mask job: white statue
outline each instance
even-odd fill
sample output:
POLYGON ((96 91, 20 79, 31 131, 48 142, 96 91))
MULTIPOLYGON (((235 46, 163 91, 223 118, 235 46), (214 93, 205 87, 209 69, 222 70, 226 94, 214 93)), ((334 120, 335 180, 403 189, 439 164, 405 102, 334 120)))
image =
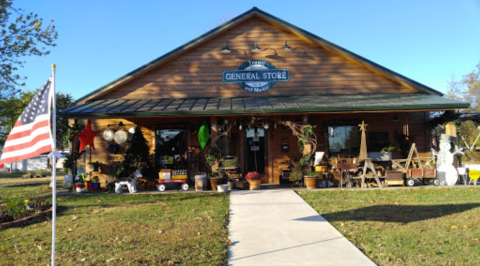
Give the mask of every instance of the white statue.
POLYGON ((439 180, 441 185, 453 186, 457 181, 458 177, 458 173, 453 165, 454 157, 452 157, 456 154, 463 154, 463 148, 459 149, 457 145, 455 145, 455 149, 454 153, 449 152, 451 148, 450 139, 450 135, 442 134, 440 142, 440 150, 437 154, 432 148, 432 154, 437 156, 436 168, 437 166, 437 176, 439 180))
POLYGON ((127 186, 130 193, 134 193, 138 192, 137 187, 137 182, 138 178, 142 177, 142 175, 139 170, 137 170, 134 175, 134 177, 135 178, 131 179, 128 177, 119 178, 119 179, 115 181, 115 193, 122 193, 122 186, 125 185, 127 186))

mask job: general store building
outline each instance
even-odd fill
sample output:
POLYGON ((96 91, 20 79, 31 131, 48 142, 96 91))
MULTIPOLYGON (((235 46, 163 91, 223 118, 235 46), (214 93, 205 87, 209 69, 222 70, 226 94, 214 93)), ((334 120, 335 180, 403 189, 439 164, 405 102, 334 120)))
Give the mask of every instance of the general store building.
MULTIPOLYGON (((364 121, 367 125, 368 151, 377 151, 391 144, 399 146, 398 136, 408 136, 415 142, 419 153, 428 153, 431 147, 430 129, 427 124, 430 112, 466 108, 469 104, 441 97, 442 93, 392 71, 358 55, 256 8, 254 8, 197 38, 78 99, 76 106, 60 113, 73 120, 89 119, 93 129, 102 133, 95 137, 95 150, 87 149, 86 159, 103 163, 120 160, 123 146, 102 137, 106 129, 120 130, 140 126, 150 145, 150 151, 158 168, 187 169, 190 179, 199 171, 206 171, 205 160, 198 138, 198 130, 205 121, 210 129, 211 139, 220 126, 227 124, 233 126, 223 142, 222 154, 239 158, 240 173, 256 170, 263 175, 262 183, 280 183, 283 171, 291 161, 300 157, 296 138, 282 122, 289 121, 312 124, 318 139, 318 151, 324 151, 328 158, 343 157, 352 158, 358 156, 360 145, 359 125, 364 121), (118 128, 120 121, 126 127, 118 128)), ((393 157, 401 158, 402 154, 398 151, 393 157)))

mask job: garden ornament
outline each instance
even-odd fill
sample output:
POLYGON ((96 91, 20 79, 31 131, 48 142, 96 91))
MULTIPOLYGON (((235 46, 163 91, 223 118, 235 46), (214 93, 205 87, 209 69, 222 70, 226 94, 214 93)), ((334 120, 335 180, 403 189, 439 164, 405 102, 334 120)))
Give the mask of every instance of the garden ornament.
POLYGON ((125 185, 127 186, 130 193, 134 193, 138 192, 137 187, 137 182, 138 178, 142 177, 142 175, 139 170, 137 170, 134 175, 134 177, 135 178, 131 179, 128 177, 122 177, 115 181, 115 193, 122 193, 122 186, 125 185))
POLYGON ((453 155, 458 154, 463 154, 463 148, 458 149, 458 145, 455 145, 455 150, 452 154, 450 151, 451 147, 450 140, 450 135, 442 134, 440 142, 440 150, 437 154, 432 148, 432 154, 437 155, 437 176, 439 180, 441 185, 453 186, 457 181, 458 177, 458 173, 453 165, 453 161, 454 159, 453 155))
POLYGON ((95 150, 94 142, 94 138, 97 134, 98 133, 97 131, 93 131, 91 127, 90 120, 88 120, 84 130, 80 133, 76 133, 75 135, 80 139, 80 143, 79 152, 80 152, 88 145, 95 150))

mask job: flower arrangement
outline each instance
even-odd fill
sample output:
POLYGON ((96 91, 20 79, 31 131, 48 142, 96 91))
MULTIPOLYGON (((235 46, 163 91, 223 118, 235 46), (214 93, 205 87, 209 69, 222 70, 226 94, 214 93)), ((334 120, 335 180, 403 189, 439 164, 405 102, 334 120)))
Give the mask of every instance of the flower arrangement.
POLYGON ((261 178, 260 174, 258 172, 254 171, 252 172, 248 172, 246 176, 244 177, 248 180, 260 180, 261 178))

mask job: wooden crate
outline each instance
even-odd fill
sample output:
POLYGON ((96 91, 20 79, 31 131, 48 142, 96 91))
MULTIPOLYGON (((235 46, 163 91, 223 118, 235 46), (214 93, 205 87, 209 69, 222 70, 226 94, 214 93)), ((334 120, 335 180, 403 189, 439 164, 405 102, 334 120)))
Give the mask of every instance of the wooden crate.
POLYGON ((404 181, 403 172, 401 171, 386 171, 385 183, 387 186, 392 185, 404 185, 404 181))

